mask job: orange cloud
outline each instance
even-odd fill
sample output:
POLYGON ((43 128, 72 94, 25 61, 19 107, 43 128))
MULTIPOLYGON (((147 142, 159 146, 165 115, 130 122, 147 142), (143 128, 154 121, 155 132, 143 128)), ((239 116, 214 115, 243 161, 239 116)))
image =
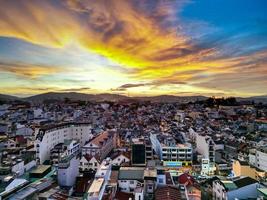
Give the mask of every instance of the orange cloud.
POLYGON ((22 76, 22 77, 34 79, 40 77, 40 76, 49 75, 61 72, 65 72, 66 70, 61 67, 47 66, 38 65, 34 65, 19 63, 8 63, 0 62, 0 71, 5 72, 11 73, 16 75, 17 76, 22 76))

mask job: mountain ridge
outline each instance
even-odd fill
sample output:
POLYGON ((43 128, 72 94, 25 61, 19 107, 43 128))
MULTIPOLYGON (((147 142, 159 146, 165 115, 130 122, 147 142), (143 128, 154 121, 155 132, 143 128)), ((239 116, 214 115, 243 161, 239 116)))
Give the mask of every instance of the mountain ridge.
MULTIPOLYGON (((10 101, 19 100, 31 102, 42 102, 45 100, 64 100, 67 98, 71 100, 92 101, 100 102, 103 101, 112 101, 117 102, 115 101, 132 100, 142 101, 163 102, 175 102, 188 101, 204 100, 210 97, 198 95, 188 96, 165 95, 150 96, 130 97, 124 95, 107 93, 97 94, 90 94, 75 92, 46 92, 48 93, 43 93, 27 97, 22 98, 15 96, 10 95, 0 94, 0 100, 10 101)), ((241 97, 237 97, 235 98, 239 101, 252 101, 261 102, 259 101, 267 102, 267 95, 261 95, 263 96, 241 97)))

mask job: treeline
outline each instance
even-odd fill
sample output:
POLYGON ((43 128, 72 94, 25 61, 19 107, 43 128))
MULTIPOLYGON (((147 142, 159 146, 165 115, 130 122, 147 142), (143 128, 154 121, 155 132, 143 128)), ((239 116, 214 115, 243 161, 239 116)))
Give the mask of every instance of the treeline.
POLYGON ((197 101, 196 103, 205 105, 205 106, 210 107, 221 106, 219 105, 224 106, 235 106, 239 105, 239 104, 236 99, 237 98, 232 97, 224 98, 225 97, 219 98, 211 97, 207 99, 202 101, 197 101))

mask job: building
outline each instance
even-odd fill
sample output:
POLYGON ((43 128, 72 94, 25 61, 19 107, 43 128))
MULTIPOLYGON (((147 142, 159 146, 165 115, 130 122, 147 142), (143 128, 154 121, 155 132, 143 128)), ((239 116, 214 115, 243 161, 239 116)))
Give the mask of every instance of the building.
POLYGON ((99 168, 100 164, 100 160, 95 156, 91 156, 86 154, 87 155, 83 155, 80 160, 80 171, 87 171, 91 170, 95 171, 99 168))
POLYGON ((256 167, 262 170, 267 171, 267 146, 259 148, 256 151, 256 167))
POLYGON ((243 161, 235 160, 232 165, 232 168, 234 176, 247 176, 254 179, 259 180, 265 179, 267 172, 253 166, 252 166, 247 162, 243 161))
POLYGON ((214 174, 215 170, 216 170, 215 163, 215 144, 211 137, 209 136, 197 134, 196 137, 196 148, 197 152, 201 155, 202 159, 201 160, 201 174, 205 175, 214 174))
POLYGON ((112 161, 112 165, 116 166, 120 166, 124 163, 128 163, 130 162, 130 158, 129 157, 126 153, 122 152, 118 154, 111 157, 112 161))
POLYGON ((148 161, 153 159, 153 152, 152 145, 149 139, 150 138, 133 138, 131 142, 131 157, 132 165, 135 166, 145 166, 148 161))
POLYGON ((45 160, 49 160, 51 151, 56 145, 60 143, 64 143, 64 140, 69 139, 73 139, 79 142, 82 147, 87 141, 88 141, 92 138, 91 129, 91 125, 87 123, 69 123, 65 124, 61 124, 53 126, 47 126, 37 129, 36 130, 36 142, 35 140, 36 156, 37 160, 41 165, 45 160))
POLYGON ((182 144, 176 142, 174 138, 170 136, 165 136, 153 134, 150 134, 150 138, 151 140, 152 146, 157 155, 159 156, 160 160, 164 161, 164 165, 173 165, 173 167, 191 166, 192 164, 192 146, 190 143, 186 143, 182 144))
POLYGON ((180 200, 185 199, 187 198, 183 198, 181 193, 179 189, 179 188, 172 186, 163 186, 165 187, 161 187, 156 190, 155 195, 155 200, 164 200, 162 199, 171 200, 180 200))
POLYGON ((60 143, 55 146, 50 152, 50 159, 52 162, 54 166, 58 166, 59 159, 63 156, 68 155, 75 154, 79 153, 80 149, 80 143, 78 141, 69 139, 65 139, 64 142, 65 143, 60 143))
POLYGON ((149 168, 145 169, 144 174, 144 190, 145 196, 146 198, 144 199, 153 199, 154 197, 154 193, 157 187, 157 170, 155 169, 147 169, 149 168))
POLYGON ((103 161, 99 167, 95 175, 95 178, 88 190, 86 194, 86 199, 89 200, 101 200, 103 197, 105 190, 106 186, 108 183, 110 179, 111 173, 111 169, 112 165, 110 161, 110 160, 106 159, 108 160, 103 160, 103 161))
POLYGON ((119 171, 118 181, 119 189, 123 192, 134 193, 134 190, 139 187, 143 186, 144 180, 144 172, 145 168, 141 167, 121 167, 119 171))
POLYGON ((235 200, 236 198, 241 199, 247 199, 252 198, 250 199, 255 199, 258 197, 258 193, 257 188, 261 187, 260 186, 260 185, 256 180, 249 177, 237 177, 237 178, 230 180, 217 180, 213 181, 213 194, 212 196, 214 200, 235 200))
POLYGON ((101 161, 105 159, 110 152, 116 147, 116 132, 111 130, 109 130, 101 133, 94 138, 92 140, 82 147, 82 155, 98 156, 99 157, 101 161))
POLYGON ((79 159, 78 155, 72 154, 70 155, 65 155, 64 157, 60 158, 58 165, 57 176, 58 184, 61 186, 65 186, 72 187, 75 183, 76 179, 79 174, 79 159))

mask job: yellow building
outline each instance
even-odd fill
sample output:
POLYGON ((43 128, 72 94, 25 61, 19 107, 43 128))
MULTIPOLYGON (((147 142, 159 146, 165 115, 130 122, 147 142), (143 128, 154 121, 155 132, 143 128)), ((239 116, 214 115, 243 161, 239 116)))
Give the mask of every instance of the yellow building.
POLYGON ((249 165, 248 163, 243 161, 235 160, 233 163, 232 168, 235 176, 247 176, 254 179, 258 180, 264 178, 266 178, 266 172, 263 171, 254 167, 249 165))

